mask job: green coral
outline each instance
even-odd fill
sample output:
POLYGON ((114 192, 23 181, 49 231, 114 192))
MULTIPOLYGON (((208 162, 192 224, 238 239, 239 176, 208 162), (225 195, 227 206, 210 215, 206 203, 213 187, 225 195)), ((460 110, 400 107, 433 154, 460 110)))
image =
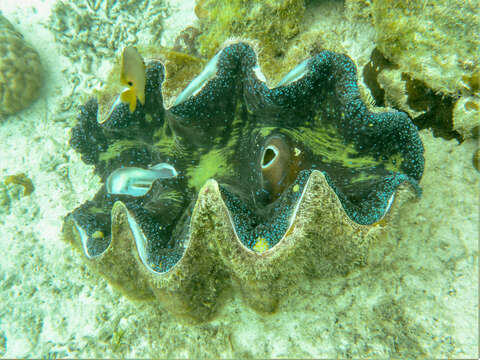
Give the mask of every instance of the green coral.
POLYGON ((480 18, 478 10, 478 2, 441 0, 425 1, 411 1, 407 0, 397 1, 380 0, 372 3, 372 11, 376 33, 378 48, 388 59, 399 65, 403 71, 426 83, 431 88, 446 94, 470 94, 478 92, 478 80, 480 73, 480 63, 478 59, 478 53, 480 46, 480 18))
POLYGON ((226 40, 233 38, 251 39, 259 42, 260 53, 262 68, 266 74, 274 73, 276 66, 270 60, 283 56, 290 40, 299 34, 305 11, 305 0, 269 0, 261 2, 250 0, 234 0, 230 1, 214 0, 197 0, 195 11, 200 21, 201 34, 197 38, 198 48, 201 55, 210 58, 215 54, 226 40))

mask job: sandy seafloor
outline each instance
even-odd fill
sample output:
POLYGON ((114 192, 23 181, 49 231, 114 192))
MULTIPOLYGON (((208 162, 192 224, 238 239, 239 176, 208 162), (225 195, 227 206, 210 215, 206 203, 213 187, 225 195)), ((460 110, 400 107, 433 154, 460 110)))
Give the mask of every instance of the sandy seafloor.
MULTIPOLYGON (((66 57, 61 56, 52 35, 44 25, 54 0, 9 1, 0 0, 0 10, 39 52, 47 72, 41 97, 29 108, 0 122, 0 178, 23 171, 32 179, 36 191, 24 198, 20 186, 0 186, 9 203, 0 208, 0 356, 9 358, 26 357, 70 358, 107 357, 197 358, 202 357, 243 358, 297 357, 304 358, 419 358, 478 358, 478 234, 480 173, 473 168, 471 158, 478 144, 471 139, 461 143, 435 138, 428 129, 421 132, 425 147, 426 168, 421 184, 424 190, 422 198, 404 206, 387 231, 372 248, 368 265, 352 272, 346 277, 312 280, 299 285, 298 294, 281 303, 276 314, 263 317, 243 305, 238 298, 227 303, 215 320, 203 325, 187 325, 179 322, 155 304, 132 303, 114 290, 100 277, 90 272, 77 252, 61 240, 62 217, 95 193, 100 184, 93 172, 68 145, 70 122, 65 119, 75 117, 76 108, 60 113, 58 103, 73 89, 62 71, 72 66, 66 57)), ((195 20, 191 0, 172 7, 161 42, 170 46, 178 31, 195 20)), ((372 33, 367 30, 349 32, 343 45, 360 65, 373 48, 372 33)))

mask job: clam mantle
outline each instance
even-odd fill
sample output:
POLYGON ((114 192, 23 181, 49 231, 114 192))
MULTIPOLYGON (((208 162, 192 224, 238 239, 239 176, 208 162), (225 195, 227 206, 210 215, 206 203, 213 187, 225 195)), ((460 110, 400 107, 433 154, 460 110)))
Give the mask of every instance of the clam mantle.
POLYGON ((95 196, 65 217, 64 237, 81 250, 89 265, 129 297, 137 299, 156 299, 178 316, 199 321, 210 319, 234 287, 249 306, 260 312, 274 312, 279 299, 288 294, 302 274, 325 276, 346 272, 365 261, 370 242, 389 214, 405 198, 420 191, 418 185, 424 169, 423 147, 416 128, 406 114, 397 111, 371 113, 360 99, 354 63, 347 56, 325 50, 302 62, 287 74, 275 88, 269 88, 258 64, 256 53, 248 43, 240 42, 226 45, 188 85, 167 109, 161 94, 166 71, 159 60, 147 60, 145 69, 144 101, 137 101, 134 107, 118 98, 109 111, 99 111, 98 100, 92 99, 83 106, 70 140, 71 146, 81 153, 83 161, 92 165, 104 184, 95 196))

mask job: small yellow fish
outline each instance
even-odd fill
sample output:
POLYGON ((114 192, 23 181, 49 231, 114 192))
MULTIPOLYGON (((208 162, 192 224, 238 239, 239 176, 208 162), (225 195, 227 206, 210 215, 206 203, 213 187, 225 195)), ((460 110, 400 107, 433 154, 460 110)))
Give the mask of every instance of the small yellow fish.
POLYGON ((143 59, 135 47, 128 46, 123 49, 122 58, 121 71, 120 80, 122 84, 128 86, 120 95, 120 100, 125 103, 128 103, 130 112, 132 112, 136 109, 137 97, 142 105, 146 102, 145 101, 146 68, 143 59))

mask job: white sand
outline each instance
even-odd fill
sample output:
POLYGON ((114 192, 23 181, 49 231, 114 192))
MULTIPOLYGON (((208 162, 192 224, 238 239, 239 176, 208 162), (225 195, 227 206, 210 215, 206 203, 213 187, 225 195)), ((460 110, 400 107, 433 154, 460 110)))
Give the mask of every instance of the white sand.
MULTIPOLYGON (((472 167, 471 156, 478 145, 472 140, 462 144, 435 138, 427 131, 421 132, 426 148, 426 169, 422 184, 424 195, 419 201, 406 204, 386 235, 373 247, 369 266, 355 271, 344 278, 313 280, 300 286, 299 295, 281 303, 277 314, 261 317, 237 300, 228 303, 214 322, 195 326, 180 324, 156 304, 139 304, 130 302, 108 286, 103 279, 90 273, 79 255, 59 239, 63 216, 94 194, 100 184, 91 170, 68 145, 70 123, 57 113, 62 97, 70 93, 71 86, 61 71, 72 65, 60 55, 51 34, 44 25, 54 0, 30 0, 18 5, 9 0, 0 0, 0 10, 39 52, 48 72, 42 97, 29 108, 0 122, 0 179, 7 175, 24 172, 32 179, 36 190, 28 197, 21 197, 21 187, 0 185, 0 193, 9 193, 10 205, 0 209, 0 244, 3 254, 0 264, 0 356, 5 357, 231 357, 380 357, 416 355, 429 357, 478 358, 478 227, 480 174, 472 167)), ((170 45, 179 30, 194 20, 193 5, 191 1, 185 3, 165 23, 167 27, 161 42, 170 45)), ((342 44, 361 58, 365 52, 353 37, 342 44)))

